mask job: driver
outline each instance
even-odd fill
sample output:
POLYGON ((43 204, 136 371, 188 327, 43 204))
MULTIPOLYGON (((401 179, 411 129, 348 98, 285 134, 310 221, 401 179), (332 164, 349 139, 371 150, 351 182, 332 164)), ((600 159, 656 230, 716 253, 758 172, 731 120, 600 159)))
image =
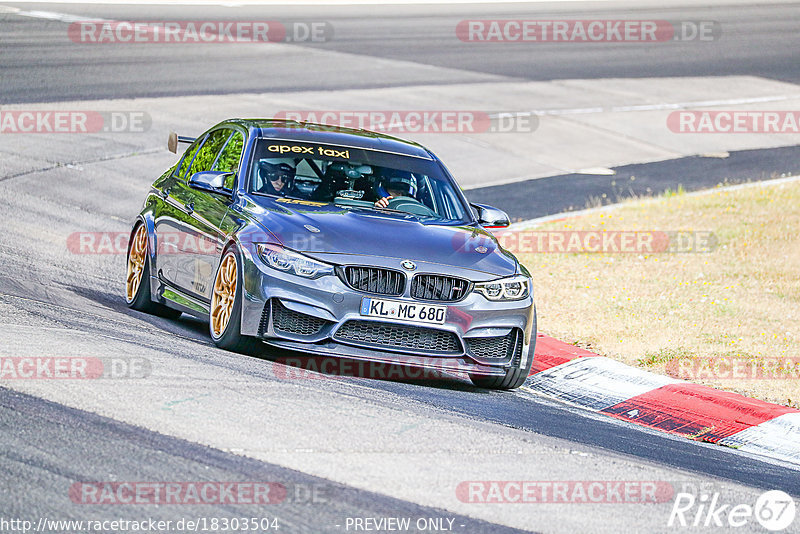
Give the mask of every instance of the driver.
POLYGON ((273 159, 261 159, 258 164, 258 174, 263 184, 257 191, 260 193, 279 196, 286 196, 292 193, 294 180, 296 171, 295 167, 285 160, 273 159))
POLYGON ((386 208, 392 198, 401 197, 407 197, 416 198, 417 188, 417 181, 415 176, 410 172, 394 170, 379 183, 377 190, 377 195, 379 198, 374 205, 378 208, 386 208))

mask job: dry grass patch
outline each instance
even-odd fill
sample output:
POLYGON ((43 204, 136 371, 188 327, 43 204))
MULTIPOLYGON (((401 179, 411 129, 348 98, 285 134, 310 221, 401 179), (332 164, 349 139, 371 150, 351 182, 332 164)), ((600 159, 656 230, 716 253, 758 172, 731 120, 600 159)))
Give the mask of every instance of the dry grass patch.
MULTIPOLYGON (((600 212, 536 226, 536 230, 581 230, 712 231, 719 242, 716 249, 708 253, 582 253, 576 254, 540 253, 518 254, 532 273, 541 331, 635 366, 664 374, 678 360, 718 357, 739 359, 762 368, 772 365, 772 358, 800 360, 800 195, 800 181, 732 190, 717 190, 699 195, 677 193, 654 199, 629 202, 612 211, 600 212)), ((800 379, 789 371, 780 379, 743 380, 711 377, 707 371, 694 380, 714 387, 800 408, 800 379)))

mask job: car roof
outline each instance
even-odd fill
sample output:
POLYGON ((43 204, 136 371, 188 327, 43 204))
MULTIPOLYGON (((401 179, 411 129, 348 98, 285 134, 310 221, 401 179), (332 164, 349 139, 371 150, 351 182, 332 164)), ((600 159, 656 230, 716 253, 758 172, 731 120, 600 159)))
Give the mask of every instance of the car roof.
POLYGON ((348 146, 354 148, 374 150, 427 159, 433 159, 431 153, 424 147, 417 143, 385 134, 362 129, 355 129, 338 126, 278 119, 232 119, 225 122, 238 124, 253 131, 256 136, 268 138, 285 139, 342 146, 348 146))

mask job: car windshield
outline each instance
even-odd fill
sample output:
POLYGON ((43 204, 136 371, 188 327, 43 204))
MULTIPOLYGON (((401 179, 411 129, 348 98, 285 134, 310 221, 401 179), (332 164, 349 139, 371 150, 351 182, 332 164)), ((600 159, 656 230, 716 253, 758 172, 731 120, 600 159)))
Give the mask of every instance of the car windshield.
POLYGON ((465 222, 468 212, 452 181, 433 160, 378 151, 332 145, 262 138, 257 140, 250 170, 249 191, 254 194, 275 196, 334 204, 355 209, 388 210, 410 214, 420 219, 441 222, 465 222))

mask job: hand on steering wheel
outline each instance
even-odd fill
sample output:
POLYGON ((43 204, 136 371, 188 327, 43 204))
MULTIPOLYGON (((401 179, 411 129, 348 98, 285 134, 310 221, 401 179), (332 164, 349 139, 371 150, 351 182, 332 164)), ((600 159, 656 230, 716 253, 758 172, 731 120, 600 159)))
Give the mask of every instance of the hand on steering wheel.
POLYGON ((435 212, 415 198, 407 196, 399 196, 395 197, 387 197, 380 200, 386 200, 385 207, 393 210, 405 212, 414 215, 426 217, 432 216, 436 216, 435 212))
POLYGON ((393 196, 389 195, 389 196, 381 198, 374 203, 375 208, 387 208, 389 204, 390 200, 394 198, 393 196))

